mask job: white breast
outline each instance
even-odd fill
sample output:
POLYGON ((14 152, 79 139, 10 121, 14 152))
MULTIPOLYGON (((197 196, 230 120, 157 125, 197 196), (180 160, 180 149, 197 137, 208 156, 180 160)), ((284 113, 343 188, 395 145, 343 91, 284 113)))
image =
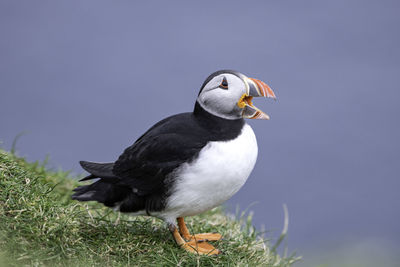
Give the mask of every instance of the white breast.
POLYGON ((226 201, 242 187, 250 174, 255 164, 258 151, 256 137, 251 127, 246 124, 243 128, 241 133, 235 140, 212 142, 208 143, 200 152, 197 159, 191 163, 183 164, 176 173, 178 177, 167 201, 166 209, 159 216, 168 221, 173 221, 176 217, 196 215, 219 205, 226 201))

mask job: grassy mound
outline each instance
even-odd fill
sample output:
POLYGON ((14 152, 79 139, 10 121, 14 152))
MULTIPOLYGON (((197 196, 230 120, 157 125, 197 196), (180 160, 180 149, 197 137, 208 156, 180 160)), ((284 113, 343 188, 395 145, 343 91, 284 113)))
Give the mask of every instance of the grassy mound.
POLYGON ((162 221, 149 217, 130 217, 117 213, 94 203, 81 203, 70 199, 71 191, 78 183, 67 177, 69 173, 47 171, 43 164, 35 163, 28 163, 24 160, 4 151, 0 150, 0 265, 11 266, 31 265, 38 266, 91 266, 95 265, 108 266, 132 265, 137 266, 210 266, 214 265, 233 266, 290 266, 296 261, 295 257, 281 257, 263 241, 258 238, 249 220, 245 218, 238 221, 229 218, 221 212, 220 207, 200 216, 187 218, 186 222, 191 232, 220 232, 225 238, 215 244, 224 254, 214 257, 192 255, 177 247, 162 221))

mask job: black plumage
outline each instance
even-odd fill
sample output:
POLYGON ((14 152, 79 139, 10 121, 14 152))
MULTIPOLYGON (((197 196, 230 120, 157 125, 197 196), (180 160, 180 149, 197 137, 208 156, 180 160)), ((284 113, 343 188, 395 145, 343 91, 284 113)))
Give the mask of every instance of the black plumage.
POLYGON ((165 206, 165 201, 169 194, 169 190, 174 182, 174 171, 185 162, 189 162, 196 158, 202 148, 210 141, 217 141, 232 140, 239 135, 244 124, 244 119, 230 120, 215 116, 206 111, 196 102, 195 108, 193 112, 179 114, 167 118, 157 123, 139 138, 132 146, 128 147, 114 163, 96 163, 81 161, 81 166, 91 174, 81 180, 87 180, 97 178, 101 178, 94 183, 76 188, 72 198, 82 201, 94 200, 110 207, 119 206, 120 212, 134 212, 146 210, 147 214, 162 210, 165 206))

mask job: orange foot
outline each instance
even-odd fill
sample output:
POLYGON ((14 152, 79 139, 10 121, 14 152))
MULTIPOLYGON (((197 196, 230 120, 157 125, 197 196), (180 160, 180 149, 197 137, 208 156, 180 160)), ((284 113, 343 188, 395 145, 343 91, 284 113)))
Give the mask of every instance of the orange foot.
POLYGON ((195 240, 199 242, 200 241, 217 241, 221 239, 222 239, 222 235, 218 233, 204 233, 191 235, 184 221, 183 217, 178 217, 180 218, 177 218, 179 230, 184 239, 189 240, 195 240))
POLYGON ((202 241, 191 240, 186 242, 184 242, 186 243, 182 246, 185 250, 190 252, 193 253, 201 255, 217 255, 221 253, 220 251, 210 244, 206 242, 202 241))
POLYGON ((210 244, 205 241, 214 241, 219 240, 223 237, 217 233, 208 233, 191 235, 188 230, 186 226, 182 217, 181 216, 178 220, 179 231, 173 224, 169 226, 171 232, 177 244, 187 251, 193 253, 201 255, 216 255, 221 253, 220 251, 210 244))
POLYGON ((183 237, 187 240, 196 240, 197 242, 212 241, 217 241, 222 239, 222 235, 218 233, 199 233, 201 234, 187 235, 183 235, 183 237))

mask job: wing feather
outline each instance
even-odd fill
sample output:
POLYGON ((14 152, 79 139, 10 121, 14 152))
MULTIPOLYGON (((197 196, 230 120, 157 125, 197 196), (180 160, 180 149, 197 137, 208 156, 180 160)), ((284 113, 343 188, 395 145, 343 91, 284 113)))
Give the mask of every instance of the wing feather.
POLYGON ((131 146, 126 149, 114 164, 112 171, 114 175, 121 179, 118 184, 131 187, 140 195, 146 195, 162 189, 165 184, 167 176, 178 167, 185 162, 192 160, 208 142, 203 128, 199 127, 192 118, 190 114, 184 113, 166 119, 158 123, 143 135, 131 146))

